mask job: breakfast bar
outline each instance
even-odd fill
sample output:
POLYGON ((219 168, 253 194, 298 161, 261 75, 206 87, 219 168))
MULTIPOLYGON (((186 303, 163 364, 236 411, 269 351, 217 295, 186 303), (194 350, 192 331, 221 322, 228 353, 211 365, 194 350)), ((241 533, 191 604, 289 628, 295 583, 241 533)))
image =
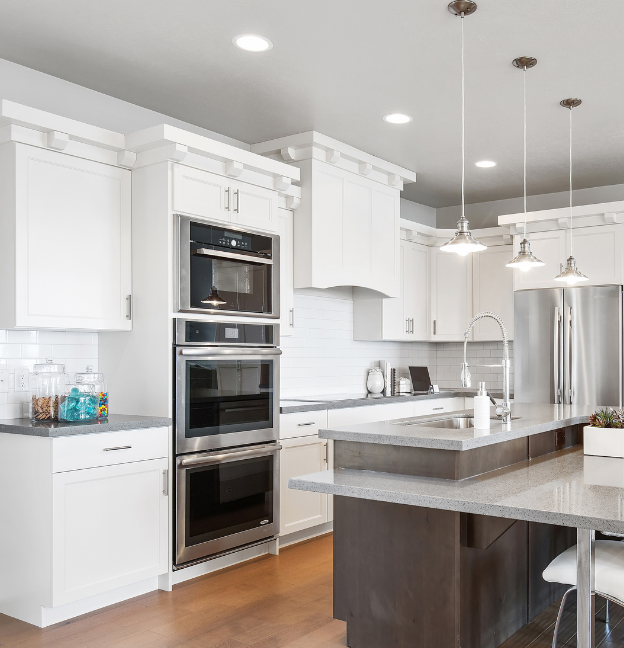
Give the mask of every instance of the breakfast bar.
POLYGON ((583 456, 582 431, 594 407, 516 404, 510 424, 493 421, 489 432, 470 428, 469 412, 459 412, 445 418, 419 418, 322 430, 319 436, 335 440, 335 469, 290 480, 290 488, 334 495, 335 517, 334 616, 347 621, 347 644, 353 648, 366 648, 382 644, 390 646, 497 647, 562 594, 565 588, 542 581, 541 572, 560 552, 577 543, 578 607, 577 620, 579 648, 592 648, 594 628, 594 532, 624 533, 624 459, 583 456))

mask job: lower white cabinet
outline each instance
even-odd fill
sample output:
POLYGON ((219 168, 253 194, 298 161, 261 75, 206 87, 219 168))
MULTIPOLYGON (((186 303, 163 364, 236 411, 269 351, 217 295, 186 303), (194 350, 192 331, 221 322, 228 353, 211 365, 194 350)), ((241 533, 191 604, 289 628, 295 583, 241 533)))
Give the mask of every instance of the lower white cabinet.
POLYGON ((112 590, 140 583, 168 572, 171 553, 169 549, 169 500, 168 483, 170 430, 164 427, 53 438, 0 433, 0 519, 9 533, 0 534, 0 612, 41 627, 120 600, 112 590))
POLYGON ((328 496, 324 494, 293 490, 288 488, 288 482, 290 478, 312 473, 328 470, 327 441, 314 436, 281 440, 282 449, 280 453, 280 535, 286 535, 328 522, 328 496))
POLYGON ((53 475, 52 594, 52 607, 67 603, 149 578, 167 572, 168 544, 168 500, 164 481, 167 475, 168 458, 156 459, 60 473, 53 475))

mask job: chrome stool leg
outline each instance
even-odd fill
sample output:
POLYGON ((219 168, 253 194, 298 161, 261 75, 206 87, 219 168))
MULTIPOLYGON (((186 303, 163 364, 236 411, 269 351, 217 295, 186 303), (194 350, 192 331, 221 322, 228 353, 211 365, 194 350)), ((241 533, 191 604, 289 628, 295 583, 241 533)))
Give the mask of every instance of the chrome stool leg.
POLYGON ((605 621, 608 626, 610 620, 609 609, 609 599, 606 599, 605 614, 605 621))
POLYGON ((565 604, 568 596, 571 592, 576 590, 576 587, 572 587, 567 590, 563 596, 562 600, 556 621, 553 638, 552 648, 556 648, 556 645, 559 627, 565 604))

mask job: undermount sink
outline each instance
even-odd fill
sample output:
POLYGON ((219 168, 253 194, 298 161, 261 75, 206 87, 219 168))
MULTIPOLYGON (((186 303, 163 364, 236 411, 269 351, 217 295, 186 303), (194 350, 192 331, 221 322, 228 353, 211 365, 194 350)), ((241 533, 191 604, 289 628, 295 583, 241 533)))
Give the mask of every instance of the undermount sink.
MULTIPOLYGON (((395 425, 428 427, 452 429, 461 429, 474 428, 474 418, 470 415, 459 415, 427 421, 413 421, 407 420, 396 422, 395 425)), ((502 421, 499 417, 493 416, 490 420, 497 421, 502 421)), ((521 417, 516 416, 511 416, 512 420, 516 420, 521 417)))

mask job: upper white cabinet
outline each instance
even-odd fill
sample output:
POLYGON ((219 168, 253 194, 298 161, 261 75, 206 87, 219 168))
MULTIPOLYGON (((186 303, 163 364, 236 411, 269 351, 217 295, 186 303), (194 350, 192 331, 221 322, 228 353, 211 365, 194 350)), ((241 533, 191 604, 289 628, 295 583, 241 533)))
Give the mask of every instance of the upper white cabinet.
MULTIPOLYGON (((514 317, 514 305, 513 288, 514 274, 520 271, 505 267, 513 258, 513 249, 511 245, 489 247, 483 251, 472 255, 473 271, 473 316, 481 312, 490 311, 500 316, 506 327, 509 339, 513 339, 514 317)), ((485 318, 478 321, 473 328, 473 341, 497 341, 501 339, 501 333, 499 325, 493 320, 489 318, 485 318)))
POLYGON ((430 287, 430 247, 406 241, 400 241, 400 295, 395 298, 363 298, 354 300, 354 340, 397 340, 414 341, 429 340, 431 328, 429 297, 430 287))
POLYGON ((280 336, 288 336, 292 335, 294 324, 294 301, 293 278, 293 213, 289 210, 279 208, 278 213, 278 232, 280 239, 280 336))
POLYGON ((9 142, 0 148, 1 193, 0 198, 0 269, 1 327, 119 330, 131 330, 131 178, 128 170, 46 149, 9 142))
POLYGON ((277 231, 278 195, 276 191, 246 183, 237 181, 227 177, 176 163, 173 170, 173 211, 182 213, 268 231, 277 231))
POLYGON ((442 252, 439 248, 431 249, 431 297, 432 341, 463 341, 465 330, 472 317, 472 255, 460 256, 454 253, 442 252))
POLYGON ((399 196, 404 182, 413 182, 417 179, 414 173, 380 159, 316 132, 308 132, 253 145, 252 151, 280 161, 285 161, 301 170, 301 202, 294 221, 294 288, 326 288, 340 286, 351 286, 371 290, 388 297, 398 297, 400 291, 399 268, 399 221, 400 217, 399 196))

